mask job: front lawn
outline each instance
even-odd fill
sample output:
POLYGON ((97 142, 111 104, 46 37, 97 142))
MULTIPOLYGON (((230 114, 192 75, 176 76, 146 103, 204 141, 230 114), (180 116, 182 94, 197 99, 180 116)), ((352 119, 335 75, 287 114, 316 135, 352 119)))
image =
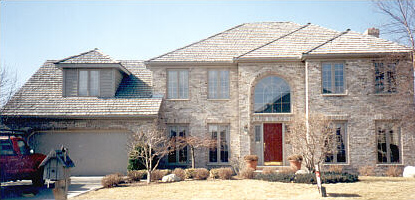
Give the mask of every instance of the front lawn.
MULTIPOLYGON (((257 180, 214 180, 200 181, 192 180, 173 183, 153 183, 149 185, 142 183, 136 183, 126 187, 120 187, 104 189, 93 191, 75 198, 76 199, 173 199, 201 199, 205 200, 218 199, 233 199, 237 200, 248 199, 315 199, 320 198, 317 190, 316 185, 307 184, 291 183, 270 182, 257 180)), ((358 183, 349 183, 325 184, 329 197, 323 199, 415 199, 415 178, 389 177, 369 177, 361 176, 358 183)))

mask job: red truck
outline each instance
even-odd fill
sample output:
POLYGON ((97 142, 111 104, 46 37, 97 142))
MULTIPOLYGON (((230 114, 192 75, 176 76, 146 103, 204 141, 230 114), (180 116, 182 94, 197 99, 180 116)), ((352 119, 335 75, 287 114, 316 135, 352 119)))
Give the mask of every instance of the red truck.
POLYGON ((34 153, 27 144, 23 137, 16 134, 1 132, 0 135, 0 168, 1 182, 21 180, 32 180, 32 184, 36 186, 41 186, 44 184, 43 175, 43 168, 39 168, 39 165, 43 160, 46 156, 44 154, 34 153))

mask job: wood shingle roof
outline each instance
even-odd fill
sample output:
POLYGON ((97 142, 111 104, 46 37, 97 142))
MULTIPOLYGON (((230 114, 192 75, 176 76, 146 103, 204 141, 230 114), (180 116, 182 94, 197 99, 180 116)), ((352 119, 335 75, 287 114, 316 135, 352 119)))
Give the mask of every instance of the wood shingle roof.
POLYGON ((1 115, 6 116, 46 117, 107 117, 154 116, 158 114, 162 99, 151 96, 152 74, 144 65, 142 61, 130 60, 119 62, 132 73, 124 78, 119 87, 114 97, 110 98, 90 97, 63 97, 62 94, 62 70, 56 66, 56 60, 49 60, 35 73, 3 108, 1 115))
POLYGON ((248 23, 240 25, 205 39, 147 61, 149 63, 178 62, 226 62, 231 63, 237 60, 258 58, 289 59, 302 59, 304 54, 315 55, 343 54, 358 53, 374 54, 379 52, 390 53, 410 52, 411 49, 393 42, 372 36, 359 33, 348 30, 344 32, 336 31, 312 24, 302 25, 290 22, 261 22, 259 23, 248 23))

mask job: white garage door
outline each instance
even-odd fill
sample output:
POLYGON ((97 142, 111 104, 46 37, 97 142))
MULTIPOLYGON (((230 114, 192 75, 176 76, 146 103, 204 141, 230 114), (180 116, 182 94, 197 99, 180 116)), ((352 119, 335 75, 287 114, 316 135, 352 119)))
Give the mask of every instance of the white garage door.
POLYGON ((108 131, 97 130, 93 131, 52 131, 36 133, 29 139, 30 143, 37 153, 42 153, 47 155, 52 149, 59 149, 62 145, 68 148, 70 157, 75 163, 75 168, 72 168, 71 173, 73 175, 105 175, 118 172, 125 173, 127 169, 128 161, 128 151, 127 142, 130 134, 124 131, 108 131))

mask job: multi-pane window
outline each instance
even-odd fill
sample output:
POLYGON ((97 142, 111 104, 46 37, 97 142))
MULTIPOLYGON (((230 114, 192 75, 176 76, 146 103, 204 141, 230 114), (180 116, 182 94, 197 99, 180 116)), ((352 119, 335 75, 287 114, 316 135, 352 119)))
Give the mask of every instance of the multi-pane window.
POLYGON ((328 163, 346 163, 347 161, 347 130, 346 126, 347 127, 346 123, 335 123, 334 125, 335 129, 334 127, 335 134, 332 142, 334 142, 333 149, 326 157, 325 162, 328 163))
POLYGON ((99 96, 99 79, 100 75, 98 70, 79 70, 79 76, 78 95, 81 96, 99 96))
POLYGON ((274 76, 269 76, 259 81, 255 87, 254 96, 254 109, 255 113, 291 113, 290 98, 290 87, 286 81, 278 77, 274 76))
POLYGON ((400 161, 400 131, 399 127, 397 127, 395 123, 391 122, 376 122, 376 127, 377 147, 377 151, 378 163, 399 163, 400 161))
POLYGON ((176 70, 168 70, 168 77, 167 94, 169 99, 188 99, 188 70, 183 69, 180 69, 176 70))
POLYGON ((392 93, 397 91, 395 75, 396 75, 396 63, 391 63, 387 64, 381 63, 374 63, 375 69, 375 93, 392 93))
POLYGON ((188 156, 187 155, 187 146, 182 148, 178 148, 178 146, 174 145, 178 136, 179 137, 185 138, 187 135, 188 137, 188 127, 186 126, 170 126, 168 127, 169 133, 170 139, 171 139, 173 143, 172 147, 170 148, 173 148, 171 152, 169 153, 168 158, 168 162, 171 163, 187 163, 188 156))
POLYGON ((344 67, 343 63, 323 63, 322 66, 322 93, 325 94, 340 94, 344 93, 345 89, 344 78, 344 67))
POLYGON ((213 124, 208 126, 210 127, 208 128, 210 136, 213 141, 216 141, 216 145, 210 148, 209 151, 209 162, 216 163, 225 163, 229 162, 229 125, 221 125, 213 124))
POLYGON ((208 98, 211 99, 229 99, 229 70, 209 70, 208 73, 208 98))

